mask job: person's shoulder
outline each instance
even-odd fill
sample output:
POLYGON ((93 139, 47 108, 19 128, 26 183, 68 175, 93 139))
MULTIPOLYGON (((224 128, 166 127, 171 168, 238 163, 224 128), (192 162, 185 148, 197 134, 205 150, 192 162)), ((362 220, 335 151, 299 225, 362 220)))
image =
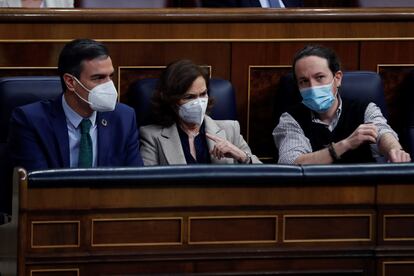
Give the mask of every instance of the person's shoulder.
POLYGON ((125 118, 123 119, 130 118, 135 118, 135 110, 131 107, 125 104, 121 103, 117 103, 114 110, 110 112, 103 112, 107 114, 104 116, 111 116, 115 118, 125 118))
POLYGON ((149 125, 141 126, 140 129, 141 132, 161 132, 164 127, 160 125, 155 124, 151 124, 149 125))
POLYGON ((150 124, 152 125, 148 125, 142 126, 139 128, 139 130, 141 137, 141 138, 158 137, 162 136, 162 132, 164 128, 163 126, 154 124, 150 124))
POLYGON ((215 124, 219 127, 225 129, 236 128, 240 128, 239 122, 236 120, 215 120, 210 117, 206 116, 206 123, 209 124, 215 124))
POLYGON ((301 113, 308 113, 309 111, 309 110, 303 103, 299 102, 289 106, 286 108, 286 112, 292 115, 294 114, 301 113))
POLYGON ((29 117, 33 118, 42 116, 48 112, 45 112, 50 110, 52 106, 52 101, 48 100, 44 100, 46 101, 38 101, 24 105, 16 107, 15 109, 15 113, 19 112, 24 114, 29 117))
POLYGON ((134 109, 130 106, 126 104, 122 103, 117 103, 115 107, 114 112, 134 112, 134 109))
POLYGON ((346 108, 350 108, 354 110, 357 109, 359 109, 363 111, 367 108, 370 103, 370 101, 368 100, 359 100, 347 97, 348 96, 342 96, 341 94, 342 105, 346 108))

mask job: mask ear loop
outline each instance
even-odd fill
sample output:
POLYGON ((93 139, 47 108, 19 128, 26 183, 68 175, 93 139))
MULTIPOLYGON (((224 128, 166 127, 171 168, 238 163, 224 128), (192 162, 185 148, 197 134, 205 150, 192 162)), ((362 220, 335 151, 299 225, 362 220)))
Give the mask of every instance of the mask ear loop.
MULTIPOLYGON (((90 93, 90 90, 85 87, 75 76, 71 75, 76 82, 89 93, 88 94, 90 93)), ((87 104, 91 105, 91 102, 87 100, 82 97, 77 93, 75 87, 73 91, 82 101, 86 102, 84 103, 89 103, 87 104)))
POLYGON ((91 93, 91 90, 85 87, 76 77, 71 75, 80 86, 82 86, 82 88, 83 88, 89 93, 91 93))
MULTIPOLYGON (((335 98, 337 98, 338 94, 340 91, 340 89, 341 85, 337 86, 336 85, 336 89, 335 98)), ((335 77, 336 73, 333 78, 333 84, 335 82, 336 76, 335 77)))
POLYGON ((337 86, 336 88, 336 92, 335 97, 337 97, 340 92, 341 88, 341 86, 337 86))

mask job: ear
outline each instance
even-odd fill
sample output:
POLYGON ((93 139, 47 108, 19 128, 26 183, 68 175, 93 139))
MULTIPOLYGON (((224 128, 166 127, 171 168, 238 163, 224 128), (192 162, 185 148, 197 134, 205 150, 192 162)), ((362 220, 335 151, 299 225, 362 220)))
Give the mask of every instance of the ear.
POLYGON ((67 73, 66 73, 63 75, 63 79, 66 85, 67 89, 68 90, 70 91, 74 91, 75 90, 74 85, 75 80, 72 78, 74 77, 67 73))
POLYGON ((343 75, 342 71, 337 71, 335 74, 334 79, 335 77, 336 82, 336 86, 339 87, 341 86, 342 79, 343 75))

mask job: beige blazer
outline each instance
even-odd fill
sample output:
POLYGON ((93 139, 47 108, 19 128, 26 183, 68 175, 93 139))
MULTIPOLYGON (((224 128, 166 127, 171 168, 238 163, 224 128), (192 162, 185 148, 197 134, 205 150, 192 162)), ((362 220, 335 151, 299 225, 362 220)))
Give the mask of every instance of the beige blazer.
MULTIPOLYGON (((151 125, 140 127, 140 152, 145 166, 156 165, 164 165, 187 164, 181 144, 176 124, 169 127, 164 127, 157 125, 151 125)), ((251 151, 248 145, 240 133, 240 126, 237 121, 225 120, 214 120, 206 115, 204 120, 205 124, 205 131, 207 132, 226 139, 242 150, 251 154, 251 151)), ((211 155, 210 157, 213 164, 233 164, 238 162, 232 158, 222 158, 221 160, 217 159, 211 155)), ((207 140, 209 151, 213 150, 214 142, 207 138, 207 140)), ((252 163, 262 163, 256 156, 252 155, 252 163)))

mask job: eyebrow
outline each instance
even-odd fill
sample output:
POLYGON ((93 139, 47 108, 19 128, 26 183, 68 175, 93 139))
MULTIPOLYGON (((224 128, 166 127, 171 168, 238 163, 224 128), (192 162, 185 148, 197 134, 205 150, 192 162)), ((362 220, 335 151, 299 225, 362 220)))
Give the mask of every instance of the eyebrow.
POLYGON ((190 91, 186 94, 189 95, 191 93, 197 94, 207 92, 208 90, 208 88, 206 88, 206 89, 200 92, 194 91, 190 91))
MULTIPOLYGON (((323 75, 327 75, 327 73, 321 71, 316 73, 315 73, 311 75, 311 77, 323 75)), ((298 80, 306 80, 310 78, 307 77, 302 77, 298 78, 298 80)))
MULTIPOLYGON (((93 74, 95 75, 91 75, 90 78, 98 78, 105 77, 108 75, 104 74, 93 74)), ((114 72, 113 72, 108 76, 113 77, 114 76, 114 72)))

